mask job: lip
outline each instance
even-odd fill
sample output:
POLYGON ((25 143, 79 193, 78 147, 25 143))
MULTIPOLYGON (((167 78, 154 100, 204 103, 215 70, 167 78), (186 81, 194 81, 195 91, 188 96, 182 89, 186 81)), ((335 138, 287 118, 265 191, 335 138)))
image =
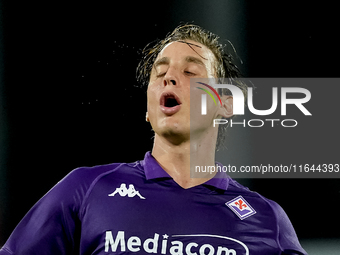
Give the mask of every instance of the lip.
POLYGON ((176 113, 180 110, 181 106, 182 105, 177 105, 173 107, 166 107, 162 105, 161 106, 160 108, 163 113, 170 116, 171 115, 175 114, 176 113))
POLYGON ((178 112, 181 108, 181 105, 182 103, 178 96, 174 92, 170 91, 168 91, 162 93, 160 99, 160 108, 163 113, 169 116, 174 114, 178 112), (171 107, 169 107, 165 106, 165 98, 171 96, 169 97, 174 97, 178 103, 178 105, 171 107))

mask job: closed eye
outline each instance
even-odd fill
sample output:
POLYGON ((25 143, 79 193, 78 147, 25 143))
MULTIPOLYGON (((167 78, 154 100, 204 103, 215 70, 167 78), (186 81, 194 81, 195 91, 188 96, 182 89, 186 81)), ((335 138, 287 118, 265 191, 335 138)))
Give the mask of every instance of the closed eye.
MULTIPOLYGON (((185 74, 189 76, 195 76, 196 74, 192 72, 188 71, 184 71, 185 74)), ((164 77, 166 74, 166 72, 163 72, 158 74, 155 76, 158 78, 164 77)))
POLYGON ((196 75, 196 74, 189 71, 187 71, 183 72, 187 75, 192 76, 196 75))
POLYGON ((155 76, 158 78, 165 76, 166 73, 164 72, 165 73, 160 73, 155 76))

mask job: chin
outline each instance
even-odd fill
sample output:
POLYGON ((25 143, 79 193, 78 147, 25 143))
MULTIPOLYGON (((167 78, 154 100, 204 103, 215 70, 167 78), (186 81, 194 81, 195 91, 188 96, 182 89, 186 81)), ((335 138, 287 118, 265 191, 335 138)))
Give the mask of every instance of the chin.
POLYGON ((186 141, 190 140, 190 129, 189 127, 185 128, 184 127, 180 128, 177 126, 173 126, 171 127, 167 126, 158 130, 156 133, 160 136, 165 138, 169 141, 175 145, 178 145, 186 141))

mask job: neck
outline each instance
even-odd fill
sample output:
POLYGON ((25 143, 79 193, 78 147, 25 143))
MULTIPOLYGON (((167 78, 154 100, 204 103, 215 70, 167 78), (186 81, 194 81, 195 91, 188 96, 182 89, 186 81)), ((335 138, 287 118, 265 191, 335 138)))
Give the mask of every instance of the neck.
POLYGON ((215 166, 215 150, 217 134, 212 128, 211 132, 205 133, 205 136, 191 135, 190 139, 186 140, 181 143, 174 144, 164 137, 155 134, 154 146, 153 147, 152 154, 165 171, 173 178, 175 182, 185 189, 199 185, 205 182, 213 177, 213 175, 208 173, 199 173, 195 172, 196 166, 215 166))

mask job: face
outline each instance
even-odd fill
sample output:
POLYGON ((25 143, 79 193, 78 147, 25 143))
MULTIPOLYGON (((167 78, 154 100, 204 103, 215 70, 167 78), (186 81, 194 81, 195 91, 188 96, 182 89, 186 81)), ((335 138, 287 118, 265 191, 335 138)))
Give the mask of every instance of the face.
POLYGON ((157 135, 164 136, 173 139, 174 143, 183 141, 183 139, 190 139, 190 78, 204 78, 213 77, 213 71, 214 55, 209 49, 199 43, 187 40, 186 43, 182 42, 174 42, 170 43, 161 51, 156 59, 153 67, 147 92, 147 103, 148 117, 153 129, 157 135), (187 43, 191 43, 190 48, 187 43))

